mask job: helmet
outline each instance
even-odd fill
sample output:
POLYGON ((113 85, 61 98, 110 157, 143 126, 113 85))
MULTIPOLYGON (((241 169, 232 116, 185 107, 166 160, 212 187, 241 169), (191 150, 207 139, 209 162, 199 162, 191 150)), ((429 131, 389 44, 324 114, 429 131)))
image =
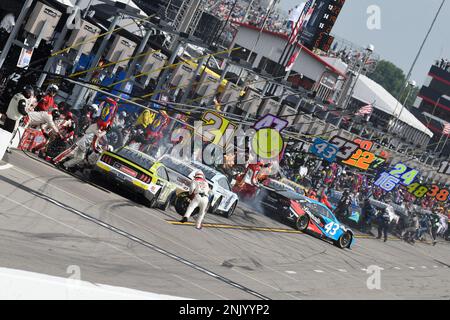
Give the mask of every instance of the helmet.
POLYGON ((54 84, 50 84, 48 87, 46 92, 53 95, 56 95, 59 90, 59 87, 58 86, 54 84))
POLYGON ((204 173, 200 170, 196 172, 194 178, 203 178, 203 179, 205 178, 204 173))
POLYGON ((120 114, 120 115, 122 118, 126 118, 127 116, 127 112, 126 111, 122 111, 120 114))
POLYGON ((24 96, 28 99, 32 97, 33 95, 34 97, 34 89, 31 85, 27 85, 23 88, 22 92, 24 96))
POLYGON ((68 119, 73 119, 73 115, 72 112, 68 112, 65 114, 65 118, 68 119))
POLYGON ((54 120, 59 119, 61 115, 59 111, 60 110, 54 109, 52 112, 52 116, 54 120))
POLYGON ((97 113, 99 108, 100 107, 96 104, 92 104, 88 106, 88 110, 94 113, 97 113))

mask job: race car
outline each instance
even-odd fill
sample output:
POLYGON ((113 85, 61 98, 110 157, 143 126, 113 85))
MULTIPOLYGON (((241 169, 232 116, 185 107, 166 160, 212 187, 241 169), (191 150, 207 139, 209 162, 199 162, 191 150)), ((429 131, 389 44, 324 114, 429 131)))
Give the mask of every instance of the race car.
POLYGON ((102 178, 107 180, 117 186, 129 190, 142 196, 149 207, 158 208, 165 210, 170 206, 175 197, 176 190, 178 186, 170 181, 167 171, 162 163, 143 153, 128 147, 123 147, 113 152, 106 151, 102 153, 95 165, 94 170, 90 173, 94 179, 102 178))
POLYGON ((330 210, 326 206, 321 203, 308 198, 291 190, 285 190, 273 189, 266 186, 262 186, 258 195, 258 199, 261 203, 265 211, 275 212, 281 219, 294 226, 297 230, 311 234, 317 237, 331 242, 339 248, 350 248, 354 242, 354 232, 341 224, 330 210))
POLYGON ((198 162, 188 162, 177 159, 168 155, 165 155, 158 160, 168 169, 168 173, 171 181, 176 181, 177 184, 183 185, 183 188, 177 192, 179 193, 188 191, 190 183, 194 176, 196 171, 202 170, 213 192, 213 196, 210 205, 210 212, 223 215, 228 218, 232 216, 238 204, 238 197, 232 190, 225 175, 214 169, 198 162))

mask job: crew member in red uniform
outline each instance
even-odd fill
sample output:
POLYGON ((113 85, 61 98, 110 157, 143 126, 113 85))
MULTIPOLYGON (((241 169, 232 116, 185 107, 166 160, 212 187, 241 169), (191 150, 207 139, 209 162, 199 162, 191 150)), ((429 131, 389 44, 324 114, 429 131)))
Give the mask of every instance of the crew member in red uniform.
POLYGON ((253 197, 256 193, 260 179, 259 174, 262 168, 271 165, 269 164, 266 165, 260 161, 254 164, 248 164, 244 172, 237 176, 235 185, 233 187, 233 192, 237 193, 244 199, 249 199, 253 197))
POLYGON ((54 101, 54 97, 55 97, 59 89, 57 85, 53 84, 52 84, 48 86, 48 87, 45 94, 38 103, 37 107, 36 107, 35 111, 50 111, 53 109, 57 109, 57 107, 54 101))

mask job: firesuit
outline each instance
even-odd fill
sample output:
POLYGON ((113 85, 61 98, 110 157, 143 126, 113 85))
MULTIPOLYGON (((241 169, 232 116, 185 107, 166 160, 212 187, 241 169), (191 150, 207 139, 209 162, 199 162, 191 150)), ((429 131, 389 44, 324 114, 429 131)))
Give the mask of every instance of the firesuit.
POLYGON ((36 112, 32 112, 28 113, 28 120, 27 127, 30 126, 34 127, 35 126, 46 126, 51 128, 54 132, 59 133, 59 130, 54 121, 58 119, 60 115, 59 111, 55 110, 52 112, 44 111, 36 112))
POLYGON ((193 212, 198 206, 199 209, 199 215, 196 222, 196 228, 201 230, 202 226, 202 222, 206 213, 209 201, 209 197, 212 192, 208 184, 202 171, 198 171, 195 176, 190 185, 189 193, 191 197, 191 201, 184 216, 180 222, 186 222, 193 212))
POLYGON ((47 88, 46 93, 38 103, 36 109, 36 111, 49 111, 49 110, 57 108, 54 99, 59 89, 56 85, 52 84, 47 88))
POLYGON ((12 133, 15 132, 19 124, 19 123, 23 116, 27 115, 29 109, 33 101, 32 98, 34 95, 34 89, 28 86, 24 88, 23 92, 15 94, 11 100, 7 109, 6 114, 6 119, 2 128, 7 131, 12 133))
POLYGON ((64 163, 64 166, 66 169, 71 168, 83 162, 85 159, 89 151, 92 150, 98 154, 101 150, 99 144, 99 140, 104 136, 105 136, 109 127, 100 127, 96 124, 92 124, 87 128, 85 135, 78 140, 72 147, 66 150, 59 155, 54 159, 55 164, 61 163, 64 160, 70 157, 72 159, 64 163))
POLYGON ((257 190, 257 186, 259 182, 258 176, 262 168, 263 164, 262 162, 259 162, 255 164, 248 164, 244 172, 237 177, 235 185, 233 187, 232 191, 239 194, 242 198, 247 199, 251 198, 255 195, 257 190))

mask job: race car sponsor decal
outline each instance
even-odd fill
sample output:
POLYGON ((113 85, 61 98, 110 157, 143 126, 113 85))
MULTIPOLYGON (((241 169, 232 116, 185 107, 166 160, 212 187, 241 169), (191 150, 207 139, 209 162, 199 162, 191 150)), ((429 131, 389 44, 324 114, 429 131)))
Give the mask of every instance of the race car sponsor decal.
POLYGON ((152 194, 156 194, 161 188, 161 186, 153 184, 151 184, 148 189, 152 194))

